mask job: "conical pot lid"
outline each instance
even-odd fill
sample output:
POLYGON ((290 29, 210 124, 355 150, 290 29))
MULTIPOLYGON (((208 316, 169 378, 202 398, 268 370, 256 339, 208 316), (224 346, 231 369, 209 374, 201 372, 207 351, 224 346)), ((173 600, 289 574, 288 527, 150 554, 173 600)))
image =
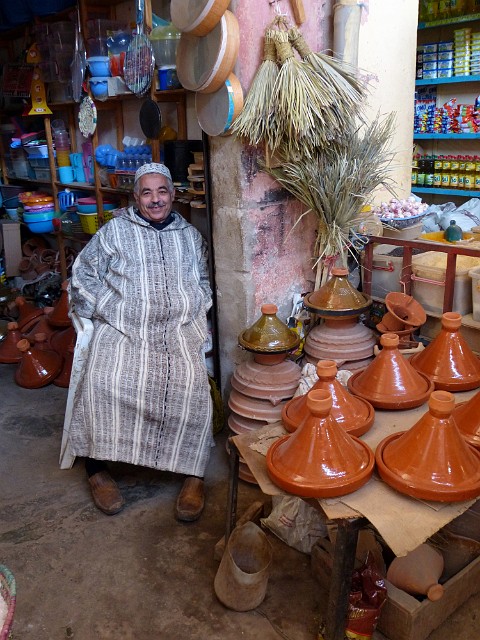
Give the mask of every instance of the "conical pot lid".
POLYGON ((408 431, 392 434, 380 442, 376 450, 376 460, 379 473, 383 480, 399 492, 421 499, 445 502, 462 501, 472 499, 480 495, 480 452, 466 442, 461 435, 452 414, 455 404, 454 395, 445 391, 434 391, 429 398, 429 410, 408 431))
POLYGON ((53 349, 63 357, 66 352, 71 344, 75 345, 76 339, 76 333, 75 329, 72 325, 64 329, 57 329, 50 339, 50 343, 53 349))
POLYGON ((419 406, 425 402, 434 388, 433 383, 423 374, 416 371, 409 362, 398 350, 399 338, 396 334, 386 333, 381 336, 380 342, 383 348, 373 361, 364 369, 353 374, 349 379, 347 384, 350 392, 367 400, 376 408, 396 410, 400 410, 419 406))
POLYGON ((35 340, 35 333, 45 333, 48 341, 50 345, 50 339, 56 330, 48 321, 48 315, 53 311, 53 307, 43 307, 43 315, 39 316, 35 324, 28 333, 24 333, 22 336, 29 340, 29 342, 33 344, 35 340))
MULTIPOLYGON (((331 415, 342 428, 351 435, 360 436, 367 432, 373 424, 375 413, 371 404, 362 398, 354 396, 348 392, 336 378, 337 366, 334 360, 321 360, 317 364, 318 381, 314 384, 311 390, 322 389, 329 391, 332 397, 331 415)), ((307 394, 291 399, 282 409, 282 420, 286 429, 291 432, 295 431, 308 414, 307 399, 307 394)))
POLYGON ((22 357, 14 374, 15 382, 20 386, 31 389, 43 387, 51 382, 60 373, 62 366, 62 358, 55 351, 43 351, 31 346, 27 339, 23 339, 18 342, 17 347, 20 350, 22 357))
POLYGON ((324 498, 344 495, 355 491, 368 481, 372 474, 374 465, 374 456, 368 445, 357 438, 348 434, 339 426, 331 415, 332 397, 328 390, 321 389, 309 391, 307 398, 308 415, 293 434, 280 438, 268 449, 266 461, 269 477, 281 488, 291 493, 305 497, 324 498))
POLYGON ((21 352, 17 349, 17 344, 22 338, 21 332, 19 330, 17 322, 7 322, 7 333, 4 339, 0 343, 0 363, 16 363, 20 361, 22 357, 21 352))
POLYGON ((452 415, 462 435, 467 442, 480 449, 480 392, 477 392, 469 401, 456 405, 452 415))
POLYGON ((385 297, 385 303, 389 313, 390 313, 400 322, 413 327, 418 327, 422 325, 426 322, 426 313, 424 309, 412 296, 398 292, 390 292, 385 297))
POLYGON ((480 359, 474 354, 466 341, 460 333, 462 315, 452 312, 442 314, 442 328, 432 342, 421 352, 412 356, 410 362, 415 369, 427 376, 434 382, 435 388, 452 392, 470 390, 480 387, 480 359))
POLYGON ((272 304, 264 304, 261 308, 262 316, 250 327, 245 330, 240 334, 238 339, 240 346, 252 352, 267 353, 280 353, 290 351, 296 348, 300 343, 300 339, 299 335, 287 327, 276 315, 278 309, 276 305, 272 304))
POLYGON ((372 303, 372 299, 354 288, 348 279, 348 270, 345 268, 332 268, 331 273, 331 278, 319 289, 306 295, 303 302, 305 307, 320 316, 357 316, 364 312, 372 303))
POLYGON ((26 331, 30 328, 31 324, 30 323, 41 315, 43 314, 43 309, 38 307, 27 301, 24 296, 17 296, 14 301, 19 313, 17 321, 18 326, 21 331, 26 331))
POLYGON ((69 310, 68 291, 68 281, 64 281, 62 284, 62 291, 60 297, 54 307, 52 312, 48 316, 48 322, 55 327, 67 327, 71 325, 71 320, 68 314, 69 310))

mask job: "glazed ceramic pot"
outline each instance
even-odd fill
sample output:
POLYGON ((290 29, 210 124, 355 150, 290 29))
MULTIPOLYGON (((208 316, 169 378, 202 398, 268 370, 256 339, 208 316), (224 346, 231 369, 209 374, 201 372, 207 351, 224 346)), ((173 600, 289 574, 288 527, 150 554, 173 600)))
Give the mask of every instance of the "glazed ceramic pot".
POLYGON ((19 330, 17 322, 9 322, 7 325, 7 332, 5 338, 0 343, 0 363, 18 363, 21 359, 21 354, 17 348, 17 344, 22 338, 21 332, 19 330))
POLYGON ((48 343, 50 344, 50 338, 52 337, 56 330, 49 322, 48 319, 49 314, 53 311, 53 307, 43 307, 43 315, 39 316, 35 325, 31 328, 29 332, 23 334, 23 337, 29 340, 30 343, 33 344, 35 340, 35 333, 42 333, 46 334, 48 343))
POLYGON ((435 388, 452 392, 470 390, 480 386, 480 360, 472 351, 460 332, 462 316, 458 313, 449 312, 442 314, 442 326, 440 332, 424 350, 411 358, 411 364, 418 371, 428 376, 435 383, 435 388))
POLYGON ((456 405, 452 415, 462 435, 468 443, 480 449, 480 392, 477 392, 469 401, 456 405))
POLYGON ((396 410, 413 408, 425 403, 434 388, 433 383, 423 374, 416 371, 407 359, 403 357, 398 348, 399 338, 396 334, 386 333, 380 339, 382 350, 366 369, 355 373, 350 377, 347 384, 350 392, 369 401, 375 408, 396 410))
POLYGON ((74 355, 74 346, 70 345, 67 350, 63 363, 62 369, 59 375, 53 380, 53 384, 60 387, 67 388, 69 387, 74 355))
POLYGON ((374 464, 374 456, 367 444, 343 430, 331 415, 332 397, 329 391, 322 389, 310 390, 307 396, 307 404, 308 414, 293 434, 280 438, 269 448, 266 459, 268 473, 273 482, 286 491, 303 497, 324 498, 343 495, 353 492, 365 484, 372 475, 374 464))
POLYGON ((316 314, 322 317, 329 316, 358 316, 366 310, 372 303, 371 298, 355 289, 348 279, 348 270, 345 268, 332 268, 331 273, 331 277, 326 284, 317 290, 306 295, 303 302, 305 307, 316 314))
POLYGON ((37 318, 43 314, 43 309, 38 307, 27 301, 25 297, 21 296, 17 296, 14 301, 18 311, 17 323, 21 332, 28 331, 32 327, 35 320, 37 318))
POLYGON ((254 398, 232 389, 229 398, 228 405, 231 410, 240 415, 247 418, 264 421, 268 423, 280 421, 282 409, 286 401, 283 401, 273 404, 268 400, 264 399, 254 398))
POLYGON ((383 480, 397 491, 419 499, 446 502, 464 501, 475 498, 480 495, 480 452, 466 442, 460 432, 452 415, 455 404, 454 395, 445 391, 435 391, 430 395, 428 411, 407 431, 393 434, 380 441, 375 453, 378 472, 383 480))
POLYGON ((72 324, 71 326, 65 329, 59 329, 51 336, 50 341, 51 347, 60 355, 64 357, 67 352, 69 347, 71 344, 75 345, 76 339, 76 333, 72 324))
MULTIPOLYGON (((352 396, 336 378, 337 366, 333 360, 322 360, 318 362, 316 371, 319 379, 313 386, 311 390, 322 389, 326 390, 332 395, 332 402, 331 415, 342 428, 351 435, 359 436, 367 432, 373 424, 375 413, 371 404, 363 398, 352 396)), ((308 414, 307 394, 289 400, 282 410, 282 421, 286 429, 291 432, 295 431, 308 414)))
POLYGON ((422 544, 404 557, 396 557, 389 566, 386 577, 388 581, 398 588, 413 595, 425 595, 429 600, 434 601, 439 600, 444 594, 444 587, 438 583, 444 567, 444 562, 442 554, 431 546, 427 544, 422 544))
POLYGON ((252 352, 265 353, 282 353, 290 351, 296 348, 300 343, 300 339, 299 335, 287 327, 276 315, 278 309, 276 305, 272 304, 263 304, 261 308, 262 315, 252 326, 248 328, 239 335, 238 340, 240 346, 252 352))
POLYGON ((55 327, 67 327, 71 325, 71 320, 68 314, 69 310, 68 289, 68 281, 64 281, 62 284, 62 291, 60 297, 54 306, 53 311, 48 316, 48 322, 55 327))
POLYGON ((47 351, 37 349, 31 346, 28 340, 23 339, 16 345, 22 356, 14 375, 15 381, 19 386, 31 389, 43 387, 50 383, 60 373, 62 366, 62 359, 58 354, 51 350, 47 351))
MULTIPOLYGON (((231 382, 233 388, 246 395, 256 398, 261 398, 269 400, 274 405, 285 399, 291 398, 297 389, 301 374, 301 369, 295 362, 285 360, 277 364, 269 365, 262 364, 255 361, 248 361, 238 365, 232 375, 231 382)), ((267 358, 272 357, 268 354, 267 358)))
POLYGON ((388 312, 401 323, 413 327, 418 327, 422 325, 426 322, 426 313, 423 307, 411 296, 398 292, 389 292, 385 298, 385 302, 388 312))
POLYGON ((315 363, 324 359, 333 359, 339 365, 348 362, 361 360, 373 356, 374 348, 377 341, 373 331, 358 321, 357 317, 343 318, 328 317, 320 324, 314 326, 307 335, 304 349, 311 362, 315 363))

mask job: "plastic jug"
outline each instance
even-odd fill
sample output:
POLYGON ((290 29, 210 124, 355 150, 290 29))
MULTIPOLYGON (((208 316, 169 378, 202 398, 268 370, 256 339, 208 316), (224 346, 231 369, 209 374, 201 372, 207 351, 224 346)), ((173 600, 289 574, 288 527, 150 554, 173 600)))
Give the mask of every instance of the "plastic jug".
POLYGON ((154 53, 156 66, 159 67, 166 65, 176 65, 176 53, 181 34, 171 23, 165 26, 159 26, 153 29, 150 34, 150 39, 154 53))

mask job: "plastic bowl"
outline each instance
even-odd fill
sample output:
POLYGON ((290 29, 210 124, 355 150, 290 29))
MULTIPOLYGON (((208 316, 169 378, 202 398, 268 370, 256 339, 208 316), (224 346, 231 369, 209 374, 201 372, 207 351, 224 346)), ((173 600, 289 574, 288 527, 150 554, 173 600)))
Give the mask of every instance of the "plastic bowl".
POLYGON ((8 216, 11 220, 18 221, 19 221, 19 216, 17 208, 6 208, 6 212, 8 216))
POLYGON ((27 222, 27 226, 32 233, 44 233, 53 232, 54 229, 52 220, 44 220, 46 221, 32 222, 27 222))
POLYGON ((29 223, 34 223, 48 221, 52 220, 56 215, 55 211, 54 210, 47 212, 30 213, 24 212, 23 217, 24 222, 29 223))
MULTIPOLYGON (((77 208, 78 212, 86 214, 91 213, 97 213, 97 207, 96 203, 94 204, 81 204, 77 203, 77 208)), ((111 204, 103 203, 103 211, 108 211, 112 210, 116 208, 116 204, 111 204)))
POLYGON ((87 62, 92 76, 97 77, 106 77, 110 76, 109 61, 109 56, 94 56, 88 58, 87 62))
POLYGON ((94 98, 101 99, 108 99, 108 77, 92 77, 89 81, 91 91, 94 98))

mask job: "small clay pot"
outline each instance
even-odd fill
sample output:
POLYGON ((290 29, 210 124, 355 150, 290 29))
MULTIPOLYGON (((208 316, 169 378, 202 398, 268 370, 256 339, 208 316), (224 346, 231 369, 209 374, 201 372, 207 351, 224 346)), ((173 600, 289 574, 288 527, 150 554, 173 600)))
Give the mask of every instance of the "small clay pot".
POLYGON ((389 566, 386 577, 388 581, 398 588, 413 595, 426 595, 430 601, 436 601, 443 597, 444 593, 444 588, 438 582, 444 567, 444 562, 442 554, 431 546, 427 544, 421 544, 417 548, 410 552, 405 556, 395 558, 389 566))
POLYGON ((18 342, 17 346, 22 356, 14 375, 15 381, 19 386, 31 389, 43 387, 50 383, 60 373, 62 366, 62 358, 52 350, 44 351, 31 346, 28 340, 23 339, 18 342))
POLYGON ((17 347, 18 342, 23 338, 18 328, 18 323, 14 322, 9 322, 7 325, 7 333, 4 339, 0 343, 0 363, 16 363, 20 361, 22 356, 17 347))

